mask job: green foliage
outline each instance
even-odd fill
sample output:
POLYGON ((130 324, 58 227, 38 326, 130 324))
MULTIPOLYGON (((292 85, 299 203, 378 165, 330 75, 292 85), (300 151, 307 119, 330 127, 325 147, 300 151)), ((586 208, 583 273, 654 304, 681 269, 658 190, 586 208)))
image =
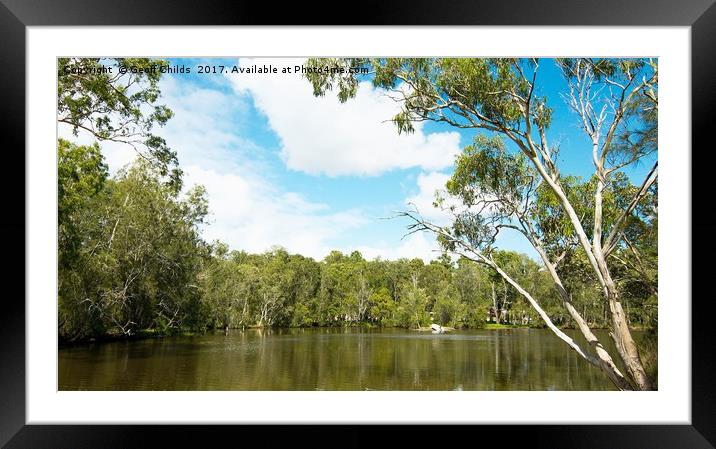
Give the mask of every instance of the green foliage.
MULTIPOLYGON (((516 96, 527 98, 532 92, 531 87, 524 75, 535 67, 537 61, 504 58, 389 58, 357 59, 313 58, 306 63, 310 67, 362 67, 368 69, 374 85, 393 91, 404 88, 400 94, 402 110, 392 118, 399 132, 413 132, 413 122, 427 119, 446 122, 459 127, 474 127, 476 115, 487 122, 492 129, 518 126, 521 115, 520 107, 515 101, 516 96)), ((314 95, 323 95, 327 92, 336 89, 338 98, 343 102, 355 96, 361 76, 347 71, 340 73, 314 72, 306 75, 313 87, 314 95)), ((552 110, 546 105, 546 99, 532 96, 535 106, 533 120, 546 127, 550 126, 552 110)))
POLYGON ((259 273, 257 268, 251 266, 236 264, 226 258, 226 245, 218 245, 214 250, 215 256, 206 265, 199 277, 199 283, 202 300, 206 308, 209 327, 226 328, 240 328, 251 324, 249 307, 253 298, 257 296, 259 291, 259 273))
POLYGON ((397 305, 395 316, 396 324, 401 327, 411 328, 417 328, 427 326, 430 322, 429 312, 426 310, 428 299, 426 291, 414 284, 403 284, 401 287, 401 298, 397 305))
MULTIPOLYGON (((488 309, 493 305, 492 287, 500 307, 510 311, 511 323, 519 324, 522 316, 531 315, 533 325, 540 321, 522 297, 491 270, 464 258, 455 263, 445 258, 425 265, 420 259, 380 260, 367 261, 357 252, 347 255, 334 251, 321 261, 290 254, 279 247, 260 255, 233 251, 224 243, 204 244, 196 232, 207 210, 203 189, 197 188, 178 198, 148 163, 139 162, 111 179, 103 180, 101 190, 85 197, 79 206, 68 207, 64 225, 72 224, 78 231, 80 250, 73 259, 65 257, 70 247, 62 245, 59 253, 69 262, 60 269, 60 335, 67 340, 120 333, 135 334, 146 328, 163 335, 188 329, 237 328, 256 326, 312 326, 372 324, 381 326, 424 327, 434 322, 453 327, 485 327, 488 309)), ((541 303, 562 325, 570 325, 567 316, 560 317, 559 302, 548 275, 532 260, 518 253, 495 251, 492 257, 520 283, 540 298, 541 303)), ((599 310, 598 292, 589 277, 576 269, 585 263, 577 253, 564 265, 575 272, 563 274, 573 291, 580 292, 574 303, 587 306, 594 325, 606 324, 599 310)), ((648 303, 634 301, 630 312, 635 318, 648 303)), ((83 149, 89 156, 79 160, 91 160, 92 148, 83 149)), ((95 186, 89 180, 80 185, 95 186)), ((65 191, 80 189, 68 185, 65 191)), ((103 173, 100 169, 86 173, 103 173)))
POLYGON ((75 145, 63 139, 58 139, 58 242, 61 249, 59 263, 60 267, 70 266, 77 257, 82 237, 77 229, 76 222, 70 218, 86 206, 103 188, 108 175, 107 167, 104 162, 98 145, 84 146, 75 145))
POLYGON ((381 289, 371 295, 371 305, 370 314, 373 320, 378 322, 381 326, 395 326, 396 324, 395 318, 396 306, 395 302, 389 292, 387 288, 383 287, 381 289))
POLYGON ((198 229, 208 211, 205 189, 199 185, 180 197, 181 175, 175 153, 167 147, 163 139, 151 133, 154 127, 164 125, 173 113, 158 102, 160 95, 158 83, 166 61, 138 58, 99 59, 95 58, 58 58, 58 121, 69 125, 76 136, 81 129, 98 141, 91 146, 79 146, 62 139, 58 140, 58 299, 59 311, 58 332, 61 339, 73 340, 112 334, 134 335, 140 332, 168 334, 180 330, 203 328, 209 317, 198 287, 198 274, 208 257, 207 247, 199 236, 198 229), (109 180, 99 143, 106 141, 123 143, 135 150, 141 158, 109 180), (124 74, 119 69, 120 65, 129 69, 124 74))
POLYGON ((484 202, 486 198, 508 200, 498 204, 499 207, 506 203, 514 203, 519 204, 523 199, 523 189, 534 179, 534 175, 529 168, 525 156, 519 153, 509 153, 502 139, 495 137, 488 137, 479 135, 474 138, 473 144, 465 147, 462 153, 457 156, 454 173, 446 184, 447 191, 452 195, 459 197, 465 206, 473 206, 484 202))
POLYGON ((158 84, 163 69, 168 66, 168 61, 145 58, 58 58, 58 120, 71 126, 76 136, 80 128, 100 141, 113 141, 127 144, 155 166, 161 176, 168 176, 168 181, 177 192, 181 187, 181 174, 175 152, 168 147, 164 139, 152 133, 154 127, 164 125, 174 114, 165 105, 157 104, 161 95, 158 84), (121 66, 131 69, 122 74, 119 70, 121 66), (110 74, 103 66, 113 69, 110 74))
MULTIPOLYGON (((170 329, 201 326, 202 307, 195 279, 207 254, 197 231, 206 211, 206 201, 200 189, 195 189, 182 199, 167 185, 158 181, 159 176, 152 166, 141 161, 123 170, 112 179, 104 181, 102 189, 79 206, 67 210, 60 227, 73 229, 75 240, 60 238, 59 296, 60 336, 71 340, 110 333, 136 334, 138 330, 150 328, 170 329)), ((73 189, 62 188, 66 192, 73 189)))
POLYGON ((467 305, 461 302, 456 287, 444 281, 440 286, 439 292, 433 308, 433 318, 437 323, 445 326, 460 327, 465 323, 465 318, 467 305))

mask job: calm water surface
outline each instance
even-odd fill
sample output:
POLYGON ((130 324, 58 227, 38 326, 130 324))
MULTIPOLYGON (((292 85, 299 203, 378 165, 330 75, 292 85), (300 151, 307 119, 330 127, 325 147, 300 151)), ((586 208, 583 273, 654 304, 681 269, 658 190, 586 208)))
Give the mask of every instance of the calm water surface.
MULTIPOLYGON (((526 329, 457 331, 441 335, 405 330, 327 329, 323 328, 231 331, 192 337, 176 337, 125 342, 102 343, 59 349, 59 390, 613 390, 613 385, 601 372, 584 361, 548 330, 526 329)), ((611 343, 603 333, 596 332, 604 344, 611 343)), ((566 332, 576 337, 573 331, 566 332)))

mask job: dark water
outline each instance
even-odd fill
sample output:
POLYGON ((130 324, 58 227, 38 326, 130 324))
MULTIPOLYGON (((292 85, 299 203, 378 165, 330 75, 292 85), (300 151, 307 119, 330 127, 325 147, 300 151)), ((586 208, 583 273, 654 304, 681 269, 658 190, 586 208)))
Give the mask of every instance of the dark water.
MULTIPOLYGON (((458 331, 443 335, 403 330, 348 329, 332 329, 245 330, 191 337, 177 337, 126 342, 103 343, 59 349, 59 390, 612 390, 614 386, 601 372, 584 361, 548 330, 524 329, 458 331)), ((611 350, 607 336, 597 331, 599 339, 611 350)))

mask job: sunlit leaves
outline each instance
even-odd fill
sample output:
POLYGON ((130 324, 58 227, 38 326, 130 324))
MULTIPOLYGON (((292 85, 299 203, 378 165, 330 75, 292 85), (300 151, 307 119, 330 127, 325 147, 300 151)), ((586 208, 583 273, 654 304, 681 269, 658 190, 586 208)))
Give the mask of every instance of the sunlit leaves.
POLYGON ((168 61, 145 58, 58 58, 58 120, 71 126, 76 136, 81 128, 100 141, 112 141, 126 144, 155 165, 162 176, 166 176, 176 192, 181 189, 181 174, 175 152, 169 148, 164 140, 151 132, 155 127, 164 125, 173 115, 171 110, 158 102, 160 95, 158 84, 163 69, 168 66, 168 61), (120 66, 127 69, 125 73, 120 72, 120 66), (103 69, 111 67, 111 72, 103 69))
POLYGON ((354 97, 357 91, 358 79, 349 71, 353 67, 358 67, 362 65, 364 61, 360 59, 332 58, 309 58, 305 63, 308 72, 304 75, 312 85, 314 95, 319 96, 323 96, 328 91, 337 90, 337 96, 341 102, 345 102, 349 99, 354 97))
MULTIPOLYGON (((332 66, 359 66, 369 68, 374 86, 388 90, 400 102, 401 111, 392 118, 399 132, 413 132, 413 123, 428 120, 446 122, 460 127, 502 129, 520 128, 531 100, 532 84, 530 76, 535 67, 535 61, 503 58, 396 58, 351 59, 318 58, 309 60, 308 64, 313 67, 332 66)), ((358 80, 355 75, 349 73, 307 74, 316 95, 323 95, 328 91, 337 90, 339 100, 344 101, 355 96, 358 80)), ((534 111, 531 120, 547 128, 551 120, 551 110, 544 100, 535 99, 534 111)))
POLYGON ((76 259, 82 240, 82 236, 78 224, 73 215, 82 210, 104 187, 108 172, 98 145, 84 146, 75 145, 63 139, 58 139, 58 223, 59 263, 61 268, 72 264, 76 259))
MULTIPOLYGON (((197 229, 207 211, 205 193, 201 187, 190 190, 185 198, 180 198, 173 188, 160 181, 158 171, 152 164, 140 159, 135 164, 120 172, 113 178, 104 181, 94 195, 87 194, 79 207, 66 208, 60 226, 61 230, 71 225, 77 243, 73 246, 65 239, 60 239, 59 256, 63 263, 59 268, 60 337, 71 339, 100 335, 105 333, 131 335, 148 328, 156 328, 165 333, 181 328, 195 328, 202 320, 200 297, 196 282, 202 261, 209 255, 197 229)), ((59 178, 67 199, 67 192, 73 185, 65 175, 59 178)), ((81 147, 68 146, 60 142, 61 149, 70 148, 69 154, 77 153, 81 147)), ((61 150, 61 160, 65 160, 67 151, 61 150)))
POLYGON ((534 178, 524 156, 518 153, 509 153, 501 139, 497 137, 488 137, 479 134, 472 144, 465 147, 462 153, 456 157, 455 171, 446 184, 447 190, 450 194, 459 197, 466 206, 474 206, 478 204, 492 201, 499 205, 518 204, 522 201, 525 190, 534 178))
POLYGON ((101 190, 108 175, 108 169, 103 159, 98 145, 82 146, 73 144, 63 139, 58 139, 58 211, 60 223, 64 223, 67 216, 101 190))

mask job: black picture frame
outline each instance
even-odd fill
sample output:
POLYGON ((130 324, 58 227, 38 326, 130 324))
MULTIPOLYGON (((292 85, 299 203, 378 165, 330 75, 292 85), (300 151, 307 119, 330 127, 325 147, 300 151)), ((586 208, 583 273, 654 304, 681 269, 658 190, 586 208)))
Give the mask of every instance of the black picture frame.
MULTIPOLYGON (((637 0, 562 0, 546 2, 515 0, 483 2, 460 0, 447 3, 405 0, 389 2, 370 0, 358 6, 350 3, 346 10, 324 1, 287 3, 205 0, 199 4, 188 0, 126 1, 73 0, 0 0, 0 84, 3 94, 0 103, 0 116, 7 128, 3 136, 3 199, 5 214, 0 224, 6 252, 5 288, 25 277, 25 197, 20 195, 16 186, 25 184, 25 39, 27 26, 128 25, 138 26, 187 25, 276 25, 295 24, 386 25, 691 26, 692 112, 692 204, 713 204, 709 181, 713 176, 714 141, 709 138, 716 119, 716 0, 691 0, 678 2, 637 0)), ((436 441, 452 445, 463 437, 482 442, 490 438, 524 447, 577 448, 713 448, 716 443, 716 415, 715 356, 711 345, 713 332, 708 311, 713 295, 697 288, 708 280, 711 263, 699 263, 699 255, 709 256, 715 253, 714 239, 702 239, 692 251, 692 269, 693 298, 679 298, 687 306, 691 302, 692 332, 692 425, 566 425, 466 426, 447 429, 428 426, 377 426, 367 429, 361 426, 273 426, 270 431, 260 426, 26 425, 25 334, 25 295, 24 282, 15 294, 6 293, 0 313, 0 445, 8 447, 129 447, 150 445, 206 447, 221 438, 237 443, 258 437, 273 444, 282 441, 361 447, 374 443, 404 445, 417 440, 423 445, 436 441)), ((692 207, 692 235, 705 235, 716 230, 716 208, 710 206, 698 211, 692 207)))

